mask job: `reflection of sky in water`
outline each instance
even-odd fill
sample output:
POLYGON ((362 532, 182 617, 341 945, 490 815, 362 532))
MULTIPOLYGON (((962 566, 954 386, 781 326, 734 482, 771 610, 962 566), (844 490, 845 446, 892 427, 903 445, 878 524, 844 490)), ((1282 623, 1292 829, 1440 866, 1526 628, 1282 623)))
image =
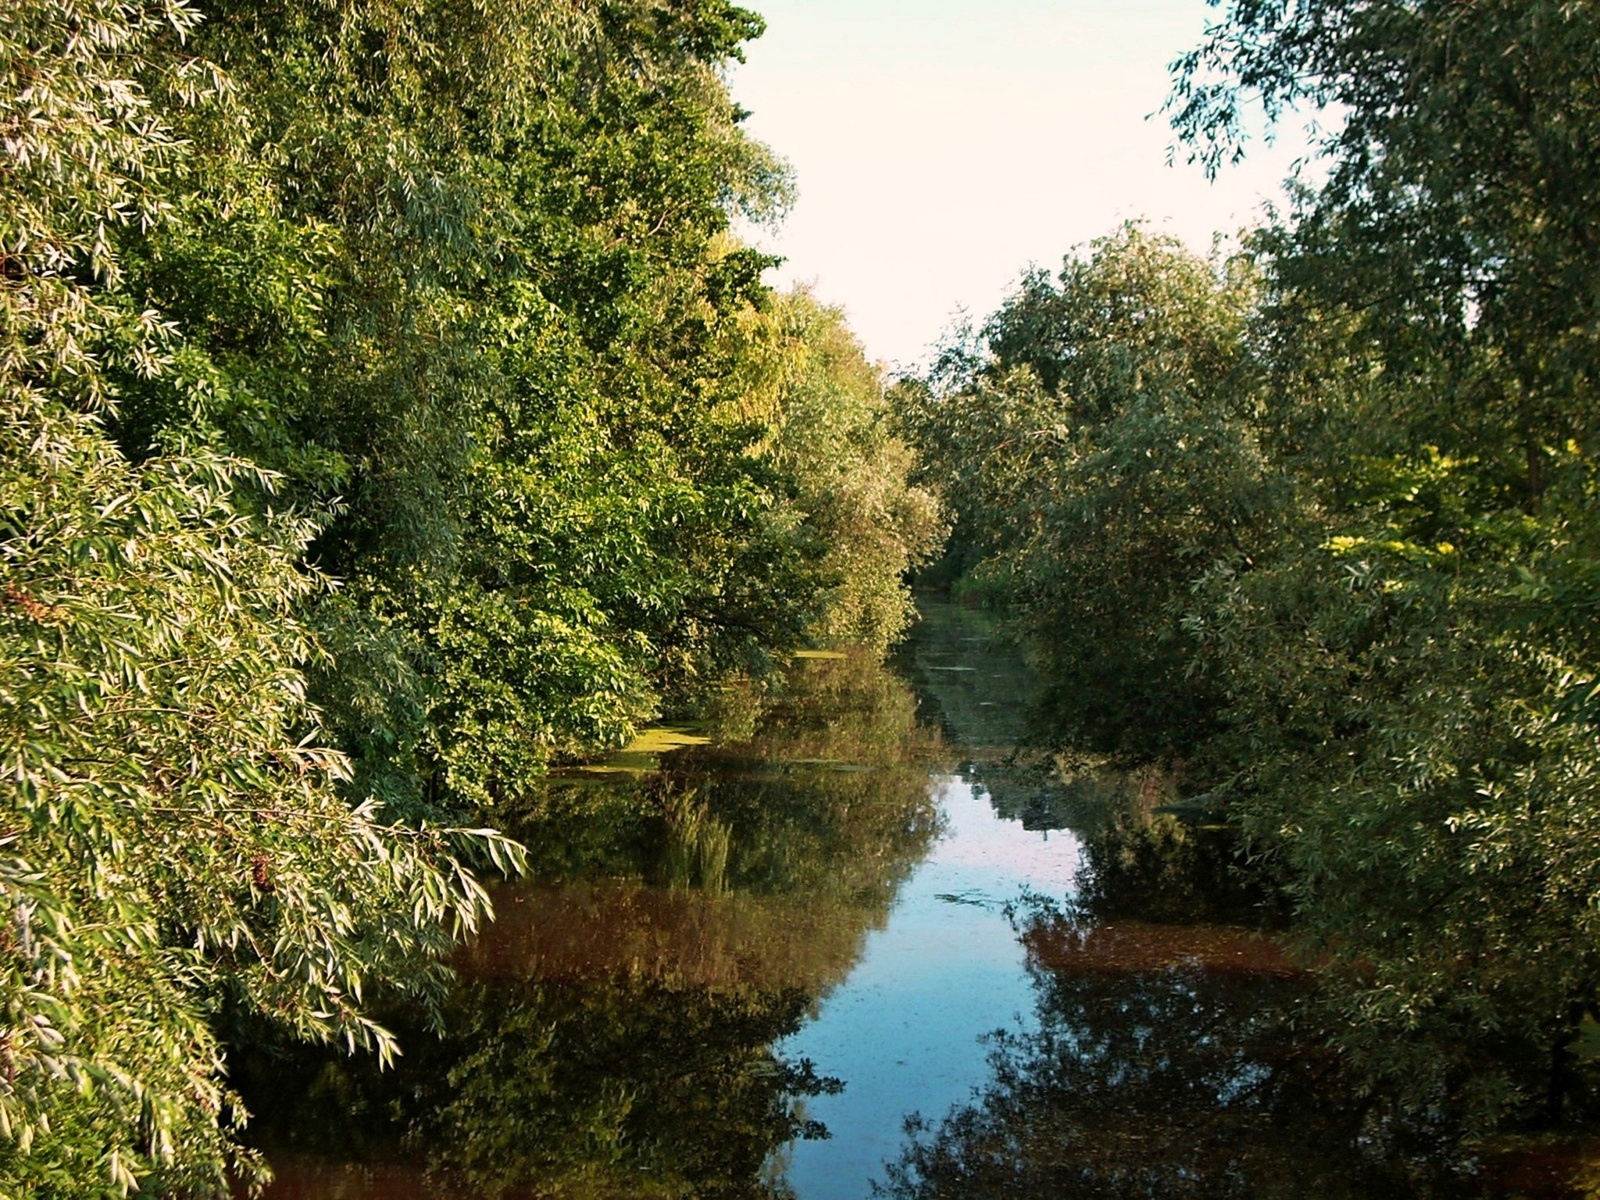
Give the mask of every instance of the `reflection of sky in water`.
POLYGON ((1026 831, 1018 821, 997 819, 983 792, 956 778, 935 781, 949 827, 944 838, 903 888, 885 928, 868 936, 861 959, 847 981, 828 996, 819 1016, 777 1048, 785 1058, 811 1058, 819 1072, 845 1080, 844 1093, 807 1100, 807 1115, 825 1123, 831 1139, 794 1145, 788 1179, 802 1200, 855 1200, 868 1192, 868 1183, 901 1148, 904 1117, 913 1111, 937 1119, 988 1078, 983 1034, 1025 1022, 1034 1007, 1022 949, 1001 909, 1025 890, 1058 896, 1068 890, 1078 863, 1079 845, 1072 833, 1026 831))

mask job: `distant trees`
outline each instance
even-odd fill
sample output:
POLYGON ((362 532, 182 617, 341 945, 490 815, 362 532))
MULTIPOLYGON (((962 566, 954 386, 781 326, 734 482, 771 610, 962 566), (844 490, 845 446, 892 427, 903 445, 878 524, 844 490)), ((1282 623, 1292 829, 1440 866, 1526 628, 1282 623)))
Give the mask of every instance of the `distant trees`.
POLYGON ((1277 113, 1288 103, 1333 106, 1329 183, 1300 197, 1291 217, 1250 237, 1249 260, 1203 263, 1130 230, 1069 261, 1058 283, 1031 276, 988 325, 982 351, 935 386, 909 390, 909 425, 928 462, 960 443, 959 473, 944 479, 960 538, 982 559, 968 577, 1006 605, 1035 644, 1055 690, 1051 712, 1063 746, 1176 768, 1242 831, 1253 860, 1295 898, 1298 933, 1324 973, 1343 1055, 1367 1084, 1411 1111, 1478 1129, 1590 1104, 1573 1038, 1600 1001, 1596 945, 1597 695, 1594 305, 1595 19, 1582 5, 1233 3, 1200 49, 1181 64, 1173 111, 1181 133, 1216 164, 1235 150, 1252 92, 1277 113))
POLYGON ((1138 757, 1161 750, 1176 754, 1201 735, 1208 705, 1189 682, 1191 650, 1174 625, 1180 597, 1196 563, 1243 551, 1255 534, 1254 522, 1274 503, 1239 391, 1248 366, 1244 329, 1255 294, 1253 274, 1244 260, 1208 265, 1169 239, 1130 226, 1094 244, 1090 257, 1068 261, 1058 283, 1032 273, 984 331, 988 355, 947 365, 946 391, 904 388, 905 421, 922 448, 924 478, 943 484, 957 517, 952 550, 978 558, 967 583, 1003 600, 1034 641, 1044 667, 1052 719, 1078 731, 1097 752, 1138 757))
POLYGON ((831 314, 763 287, 765 259, 730 237, 730 214, 771 215, 786 202, 782 164, 745 136, 718 71, 761 21, 728 3, 288 4, 16 0, 0 25, 0 442, 0 1142, 0 1191, 17 1196, 100 1196, 155 1189, 218 1194, 260 1167, 234 1145, 239 1113, 222 1081, 219 1013, 256 1011, 298 1036, 394 1050, 367 1013, 376 992, 435 996, 452 935, 488 914, 473 864, 515 869, 521 852, 496 834, 448 827, 514 797, 550 759, 616 745, 639 723, 727 671, 754 670, 814 637, 889 640, 905 618, 897 571, 926 549, 936 521, 928 498, 906 488, 907 453, 883 431, 877 379, 831 314))
POLYGON ((937 550, 946 532, 933 494, 908 482, 916 461, 907 443, 893 431, 881 371, 868 361, 840 311, 821 305, 803 290, 776 298, 761 327, 755 360, 764 366, 763 388, 752 389, 753 396, 766 395, 771 431, 764 455, 794 483, 788 507, 815 549, 822 591, 812 633, 830 644, 882 648, 896 641, 915 615, 905 579, 937 550))

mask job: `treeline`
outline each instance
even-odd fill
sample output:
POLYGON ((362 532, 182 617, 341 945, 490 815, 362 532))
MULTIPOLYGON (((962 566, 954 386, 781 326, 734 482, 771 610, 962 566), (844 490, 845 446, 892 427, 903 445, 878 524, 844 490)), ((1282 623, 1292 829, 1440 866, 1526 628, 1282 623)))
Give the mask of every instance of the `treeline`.
POLYGON ((369 1014, 383 996, 437 1005, 452 937, 488 915, 475 869, 518 867, 522 849, 485 828, 551 761, 620 745, 638 725, 733 673, 758 674, 791 650, 823 640, 885 645, 909 619, 902 574, 937 540, 937 507, 907 480, 910 452, 886 430, 881 382, 835 311, 760 283, 769 260, 738 241, 731 221, 772 217, 789 199, 783 164, 743 133, 721 71, 762 23, 722 0, 243 2, 11 0, 0 23, 0 713, 0 1192, 15 1197, 222 1193, 263 1168, 240 1144, 219 1029, 267 1017, 290 1035, 394 1053, 393 1039, 369 1014))
POLYGON ((1413 1129, 1476 1133, 1594 1113, 1589 1036, 1600 1000, 1600 596, 1597 436, 1600 432, 1600 19, 1591 6, 1520 0, 1479 3, 1238 0, 1225 6, 1201 48, 1178 64, 1171 116, 1188 147, 1216 168, 1242 149, 1252 110, 1322 112, 1325 179, 1233 252, 1200 259, 1170 239, 1132 225, 1069 257, 1058 277, 1033 272, 975 335, 952 342, 929 377, 902 385, 904 419, 956 521, 946 575, 1003 607, 1035 652, 1049 687, 1043 728, 1069 754, 1174 771, 1202 822, 1225 821, 1240 834, 1241 867, 1288 894, 1301 947, 1322 974, 1334 1040, 1377 1121, 1398 1112, 1413 1129))

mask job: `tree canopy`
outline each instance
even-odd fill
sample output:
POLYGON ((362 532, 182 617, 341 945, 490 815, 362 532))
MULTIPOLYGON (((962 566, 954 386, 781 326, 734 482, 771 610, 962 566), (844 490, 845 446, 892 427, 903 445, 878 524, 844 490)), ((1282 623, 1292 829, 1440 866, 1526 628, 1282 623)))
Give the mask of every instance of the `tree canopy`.
POLYGON ((1221 814, 1238 833, 1248 866, 1290 897, 1303 950, 1322 972, 1338 1048, 1388 1116, 1480 1131, 1593 1110, 1594 1094, 1576 1040, 1600 1002, 1593 921, 1597 663, 1593 610, 1596 534, 1593 176, 1595 15, 1583 4, 1237 0, 1223 6, 1201 46, 1179 61, 1170 112, 1185 144, 1214 170, 1244 151, 1255 103, 1273 120, 1319 116, 1325 183, 1300 187, 1290 209, 1247 237, 1238 256, 1205 262, 1134 228, 1069 257, 1058 281, 1028 275, 968 351, 907 392, 907 425, 955 515, 963 587, 996 601, 1031 645, 1052 689, 1041 735, 1065 752, 1173 771, 1200 813, 1221 814))
POLYGON ((396 1052, 373 1007, 383 996, 435 1002, 454 938, 490 915, 476 872, 518 869, 522 848, 483 828, 491 811, 538 800, 532 782, 551 762, 616 747, 666 708, 821 639, 889 642, 907 619, 902 570, 928 550, 938 524, 931 500, 908 485, 909 452, 887 432, 880 380, 833 313, 760 282, 769 260, 733 237, 732 218, 772 219, 790 199, 786 167, 744 132, 721 73, 762 21, 722 0, 506 4, 17 0, 0 29, 4 191, 0 193, 0 730, 4 731, 0 1191, 13 1196, 220 1194, 262 1168, 236 1141, 245 1113, 226 1087, 224 1030, 242 1012, 296 1037, 396 1052))

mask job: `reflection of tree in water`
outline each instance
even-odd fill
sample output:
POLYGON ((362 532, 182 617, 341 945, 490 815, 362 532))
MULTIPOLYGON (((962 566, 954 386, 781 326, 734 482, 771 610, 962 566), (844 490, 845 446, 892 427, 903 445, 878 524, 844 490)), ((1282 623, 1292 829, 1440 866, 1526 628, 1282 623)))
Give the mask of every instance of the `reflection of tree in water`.
POLYGON ((1101 918, 1112 916, 1176 922, 1229 921, 1282 927, 1288 917, 1287 898, 1272 888, 1264 870, 1242 870, 1237 833, 1232 827, 1150 810, 1149 804, 1129 804, 1083 836, 1083 867, 1078 880, 1077 902, 1101 918))
POLYGON ((927 784, 938 741, 917 724, 915 702, 905 685, 868 659, 804 662, 786 691, 744 708, 738 739, 672 754, 656 774, 552 781, 541 809, 524 813, 541 879, 499 889, 500 920, 460 958, 463 974, 440 1035, 398 1024, 406 1053, 398 1069, 380 1073, 369 1061, 265 1046, 240 1054, 241 1086, 258 1118, 253 1128, 274 1162, 290 1166, 274 1198, 327 1197, 330 1164, 360 1161, 383 1169, 341 1178, 339 1195, 361 1200, 406 1196, 777 1197, 784 1192, 765 1169, 780 1146, 808 1132, 799 1101, 832 1085, 772 1054, 772 1043, 795 1030, 815 998, 849 971, 866 930, 883 922, 897 889, 938 832, 927 784))
POLYGON ((1042 695, 1039 680, 990 611, 931 595, 918 598, 922 618, 897 656, 901 667, 915 680, 923 701, 923 721, 940 728, 946 740, 961 753, 959 776, 982 791, 999 817, 1019 821, 1026 830, 1071 829, 1081 834, 1100 828, 1116 813, 1138 802, 1157 804, 1170 798, 1170 780, 1155 770, 1131 774, 1115 769, 1083 767, 1069 771, 1046 747, 1054 745, 1049 727, 1040 725, 1042 695))
POLYGON ((1023 748, 1039 693, 1038 679, 988 611, 931 595, 919 597, 921 619, 897 654, 900 666, 915 680, 922 699, 922 720, 938 729, 960 753, 959 777, 980 789, 1000 817, 1020 821, 1028 830, 1050 830, 1076 827, 1081 821, 1085 788, 1065 789, 1049 755, 1023 748))
POLYGON ((484 988, 472 1024, 455 1035, 462 1053, 442 1082, 440 1103, 412 1128, 408 1142, 425 1151, 433 1167, 463 1180, 474 1197, 544 1193, 653 1196, 768 1197, 776 1194, 761 1175, 772 1149, 805 1131, 793 1100, 825 1086, 805 1068, 779 1062, 766 1047, 794 1028, 809 998, 803 991, 671 989, 634 980, 524 990, 501 983, 484 988))
POLYGON ((908 656, 945 732, 968 755, 962 774, 985 789, 997 812, 1034 828, 1072 828, 1083 839, 1084 867, 1073 917, 1036 908, 1020 926, 1037 995, 1037 1030, 993 1036, 992 1077, 977 1099, 938 1122, 914 1122, 908 1143, 878 1191, 901 1200, 1091 1197, 1357 1197, 1409 1194, 1400 1180, 1366 1166, 1353 1149, 1369 1125, 1360 1103, 1339 1096, 1333 1060, 1290 1022, 1311 985, 1269 942, 1240 927, 1193 923, 1228 919, 1257 927, 1279 918, 1276 898, 1241 882, 1230 835, 1198 810, 1180 817, 1161 811, 1176 799, 1168 776, 1087 769, 1064 775, 1053 760, 1012 755, 1015 742, 1026 741, 1039 690, 1015 653, 1007 653, 987 615, 952 604, 927 603, 908 656))
POLYGON ((883 909, 937 834, 937 810, 928 789, 928 774, 945 752, 937 733, 918 723, 916 698, 904 681, 867 655, 799 661, 776 693, 732 689, 706 728, 711 742, 665 755, 658 769, 643 775, 572 773, 547 780, 536 807, 517 813, 514 831, 530 844, 535 875, 548 880, 634 877, 654 886, 804 895, 809 903, 840 902, 883 909))
POLYGON ((934 596, 919 596, 920 619, 904 646, 897 652, 900 663, 916 682, 926 702, 925 720, 941 727, 947 740, 980 757, 1003 756, 1026 739, 1030 717, 1040 690, 1037 677, 1023 660, 1020 650, 1003 634, 992 612, 934 596))
POLYGON ((1338 1098, 1331 1059, 1296 1036, 1287 1015, 1309 983, 1289 969, 1270 944, 1241 929, 1130 923, 1093 924, 1039 911, 1025 922, 1023 933, 1037 994, 1037 1032, 996 1036, 991 1051, 992 1078, 973 1104, 957 1109, 939 1124, 912 1123, 909 1141, 878 1193, 904 1200, 967 1197, 1243 1198, 1408 1196, 1404 1185, 1354 1153, 1362 1122, 1361 1106, 1338 1098))
POLYGON ((792 688, 774 700, 748 739, 731 743, 721 740, 674 755, 664 776, 670 789, 696 791, 709 817, 728 830, 727 883, 737 891, 804 896, 807 905, 844 905, 880 923, 901 883, 925 854, 938 830, 937 810, 929 791, 927 776, 944 751, 936 733, 918 724, 916 699, 904 682, 868 657, 807 661, 791 676, 792 688))
MULTIPOLYGON (((780 1062, 767 1047, 796 1026, 810 999, 805 991, 671 987, 651 980, 618 978, 529 984, 511 980, 469 982, 457 991, 442 1038, 407 1030, 408 1060, 399 1070, 379 1072, 371 1062, 287 1050, 281 1058, 258 1054, 246 1082, 258 1111, 257 1132, 280 1159, 386 1164, 389 1185, 340 1194, 378 1197, 697 1196, 766 1200, 781 1195, 762 1178, 762 1167, 774 1148, 807 1131, 794 1100, 829 1086, 805 1066, 780 1062)), ((282 1196, 326 1197, 326 1171, 311 1173, 302 1193, 290 1186, 282 1196)))

